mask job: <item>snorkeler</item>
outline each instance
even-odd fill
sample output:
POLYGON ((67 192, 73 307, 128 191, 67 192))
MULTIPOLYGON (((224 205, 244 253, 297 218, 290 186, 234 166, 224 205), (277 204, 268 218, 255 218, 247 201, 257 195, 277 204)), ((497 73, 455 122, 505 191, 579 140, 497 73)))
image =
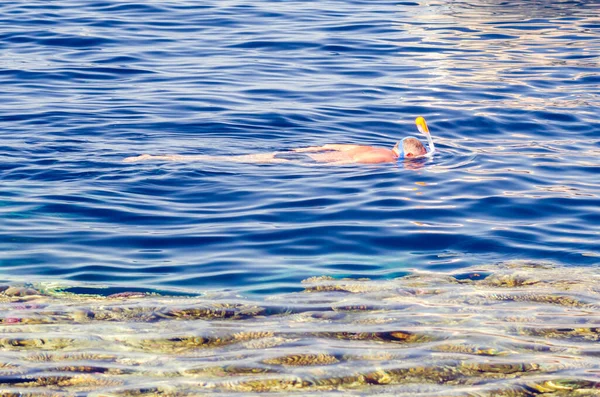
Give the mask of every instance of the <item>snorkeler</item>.
POLYGON ((433 142, 426 123, 424 117, 418 117, 415 122, 419 131, 427 137, 430 149, 429 152, 417 137, 406 137, 397 143, 392 149, 380 148, 363 145, 341 144, 327 144, 323 146, 294 149, 291 151, 299 153, 317 153, 309 156, 314 160, 318 162, 337 163, 361 163, 366 164, 396 162, 400 160, 428 156, 432 155, 435 149, 433 142))
POLYGON ((341 144, 327 144, 323 146, 294 149, 290 151, 260 154, 254 154, 235 156, 178 155, 154 155, 144 154, 140 156, 126 158, 123 162, 135 162, 147 160, 194 161, 212 160, 217 161, 223 160, 227 161, 257 163, 286 163, 302 161, 296 154, 303 153, 311 160, 318 163, 343 164, 359 163, 363 164, 390 163, 410 159, 432 156, 435 150, 435 146, 424 118, 418 116, 415 122, 419 131, 427 137, 429 150, 415 137, 405 137, 391 149, 381 148, 363 145, 341 144))

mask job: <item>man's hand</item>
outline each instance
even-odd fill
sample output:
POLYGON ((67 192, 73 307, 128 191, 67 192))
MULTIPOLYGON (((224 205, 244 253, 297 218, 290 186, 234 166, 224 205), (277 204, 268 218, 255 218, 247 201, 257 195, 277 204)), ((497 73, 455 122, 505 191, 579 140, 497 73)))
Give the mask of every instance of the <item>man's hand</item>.
POLYGON ((304 152, 318 152, 327 150, 331 150, 326 148, 327 145, 323 146, 318 146, 320 147, 315 146, 311 147, 301 148, 292 149, 293 152, 303 153, 304 152))
POLYGON ((127 163, 131 163, 140 161, 144 161, 153 158, 153 156, 148 154, 143 154, 139 156, 134 156, 125 158, 123 161, 123 162, 127 163))
POLYGON ((143 161, 150 160, 157 160, 178 161, 189 161, 197 159, 199 160, 201 156, 196 156, 174 155, 157 155, 143 154, 139 156, 128 157, 123 160, 123 162, 130 163, 143 161))

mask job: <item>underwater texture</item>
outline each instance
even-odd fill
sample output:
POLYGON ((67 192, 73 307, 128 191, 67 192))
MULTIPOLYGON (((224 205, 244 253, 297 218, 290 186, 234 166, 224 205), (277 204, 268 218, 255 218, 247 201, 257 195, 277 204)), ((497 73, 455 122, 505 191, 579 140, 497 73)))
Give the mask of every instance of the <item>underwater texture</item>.
POLYGON ((461 273, 419 272, 385 282, 362 279, 313 278, 302 281, 303 292, 276 295, 264 300, 251 300, 224 293, 199 297, 173 297, 131 292, 106 295, 79 294, 47 286, 27 287, 1 286, 0 307, 5 316, 0 327, 2 356, 0 387, 4 395, 90 395, 105 396, 188 396, 222 394, 276 393, 365 395, 366 391, 383 395, 430 396, 596 396, 600 395, 600 329, 598 325, 600 272, 583 269, 569 272, 548 264, 508 263, 473 268, 461 273))

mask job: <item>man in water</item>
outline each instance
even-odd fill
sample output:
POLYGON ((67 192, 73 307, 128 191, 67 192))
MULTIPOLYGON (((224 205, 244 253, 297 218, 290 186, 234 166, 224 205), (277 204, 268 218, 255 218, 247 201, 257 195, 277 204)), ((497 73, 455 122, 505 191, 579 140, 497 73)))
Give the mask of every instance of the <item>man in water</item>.
MULTIPOLYGON (((421 142, 416 138, 408 137, 399 142, 391 149, 381 148, 363 145, 341 144, 327 144, 323 146, 294 149, 291 152, 300 153, 311 153, 307 155, 315 161, 323 163, 356 163, 367 164, 397 162, 400 158, 412 158, 422 156, 427 154, 427 150, 421 142)), ((286 157, 276 153, 275 158, 285 158, 286 157)))
POLYGON ((294 149, 290 151, 260 154, 256 154, 233 156, 181 155, 152 155, 146 154, 139 156, 126 158, 123 162, 134 162, 150 160, 187 161, 225 161, 259 163, 283 163, 302 162, 303 158, 297 154, 302 153, 311 160, 318 163, 343 164, 351 164, 356 163, 360 164, 393 163, 401 160, 433 155, 435 148, 426 123, 423 117, 419 117, 415 120, 418 130, 427 137, 430 150, 428 151, 418 139, 413 137, 407 137, 398 142, 392 149, 380 148, 363 145, 341 144, 328 144, 323 146, 294 149))

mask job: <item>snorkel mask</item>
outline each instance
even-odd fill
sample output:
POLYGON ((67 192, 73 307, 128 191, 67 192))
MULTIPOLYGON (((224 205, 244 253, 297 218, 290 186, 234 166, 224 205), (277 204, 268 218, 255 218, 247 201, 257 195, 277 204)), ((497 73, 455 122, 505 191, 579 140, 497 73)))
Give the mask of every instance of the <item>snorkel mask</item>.
MULTIPOLYGON (((427 137, 428 143, 429 148, 426 154, 413 157, 410 158, 413 159, 428 157, 432 157, 435 151, 435 147, 427 125, 424 118, 419 116, 415 121, 416 124, 419 131, 427 137)), ((397 143, 392 150, 398 153, 398 161, 403 160, 405 156, 404 149, 404 140, 411 138, 417 139, 410 136, 404 138, 397 143)))

